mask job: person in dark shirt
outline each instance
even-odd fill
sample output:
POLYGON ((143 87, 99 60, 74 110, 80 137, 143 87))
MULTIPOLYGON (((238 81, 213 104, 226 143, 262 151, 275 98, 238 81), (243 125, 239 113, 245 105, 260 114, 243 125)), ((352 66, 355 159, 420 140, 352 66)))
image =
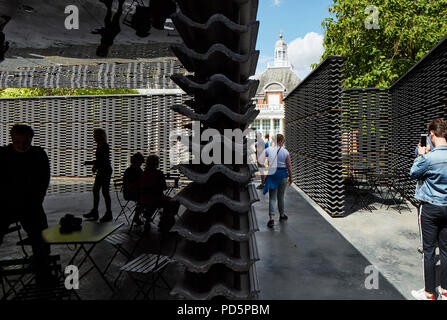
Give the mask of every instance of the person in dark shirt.
POLYGON ((93 173, 96 173, 96 176, 93 188, 94 204, 93 209, 83 217, 96 221, 99 218, 98 209, 100 197, 99 193, 101 189, 105 202, 106 208, 106 212, 99 222, 109 222, 113 220, 113 217, 111 207, 111 199, 109 191, 110 187, 110 181, 112 173, 112 168, 110 162, 110 151, 109 146, 107 143, 107 139, 106 132, 102 129, 94 129, 94 139, 97 145, 96 154, 95 152, 96 159, 93 161, 86 161, 84 165, 93 165, 93 173))
MULTIPOLYGON (((125 172, 123 178, 123 196, 125 200, 130 201, 138 202, 138 187, 139 181, 143 173, 141 167, 144 162, 144 156, 140 153, 135 153, 131 158, 131 165, 125 172)), ((136 210, 134 216, 134 224, 139 226, 143 224, 140 218, 141 211, 136 210)))
POLYGON ((109 53, 110 48, 113 44, 116 37, 121 31, 120 24, 120 19, 123 12, 123 7, 125 0, 119 0, 118 9, 112 19, 112 6, 113 0, 99 0, 106 5, 107 11, 104 21, 105 24, 104 27, 92 31, 93 34, 97 34, 101 35, 101 42, 96 51, 97 56, 102 57, 107 57, 109 53))
POLYGON ((123 196, 125 200, 130 201, 138 201, 138 183, 143 173, 141 167, 144 162, 144 157, 141 153, 137 153, 132 156, 130 160, 132 165, 128 168, 126 170, 123 177, 123 196))
MULTIPOLYGON (((159 157, 155 155, 152 155, 147 158, 145 170, 139 182, 139 196, 138 207, 150 208, 144 211, 149 214, 158 208, 163 208, 163 212, 160 218, 159 229, 163 232, 168 232, 175 222, 175 215, 177 214, 179 207, 179 203, 168 196, 165 195, 163 191, 167 189, 166 179, 162 171, 158 170, 159 162, 159 157)), ((146 218, 146 230, 150 227, 149 225, 150 219, 146 218)))
POLYGON ((48 227, 46 215, 43 208, 43 202, 46 195, 50 180, 50 171, 49 160, 44 149, 31 145, 34 134, 33 129, 26 125, 14 125, 10 132, 12 144, 0 149, 0 190, 1 202, 4 207, 0 216, 0 245, 6 232, 12 223, 19 222, 29 237, 33 252, 33 260, 35 268, 36 280, 38 284, 47 282, 52 277, 48 270, 50 249, 49 245, 45 243, 42 237, 42 231, 48 227))

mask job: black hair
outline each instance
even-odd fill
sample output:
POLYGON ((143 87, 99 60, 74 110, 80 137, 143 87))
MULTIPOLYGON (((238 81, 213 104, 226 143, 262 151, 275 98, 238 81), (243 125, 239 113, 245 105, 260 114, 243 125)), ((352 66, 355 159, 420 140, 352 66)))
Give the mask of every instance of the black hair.
POLYGON ((157 169, 159 165, 159 157, 156 155, 149 155, 146 161, 146 170, 151 169, 157 169))
POLYGON ((32 128, 30 126, 21 124, 16 124, 11 128, 10 133, 11 136, 15 134, 22 135, 28 135, 32 137, 34 137, 34 132, 32 128))
POLYGON ((140 161, 140 162, 144 163, 144 159, 145 160, 143 155, 139 152, 138 152, 133 155, 132 155, 130 159, 132 165, 133 164, 134 164, 140 161))

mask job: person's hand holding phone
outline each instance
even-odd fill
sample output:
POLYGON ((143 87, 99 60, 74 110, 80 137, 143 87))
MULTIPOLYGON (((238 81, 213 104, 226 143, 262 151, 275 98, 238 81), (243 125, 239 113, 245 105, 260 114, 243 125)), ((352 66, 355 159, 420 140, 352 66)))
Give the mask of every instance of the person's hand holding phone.
POLYGON ((418 147, 418 154, 419 156, 422 155, 428 154, 430 151, 431 150, 429 145, 425 147, 421 146, 421 144, 419 144, 418 147))

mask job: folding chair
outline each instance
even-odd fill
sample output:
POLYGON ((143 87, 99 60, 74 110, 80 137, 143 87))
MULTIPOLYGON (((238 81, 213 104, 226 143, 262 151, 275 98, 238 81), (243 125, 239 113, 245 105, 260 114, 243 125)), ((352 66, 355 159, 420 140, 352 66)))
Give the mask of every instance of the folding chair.
POLYGON ((370 183, 367 179, 363 179, 363 175, 352 175, 352 189, 354 198, 354 202, 350 209, 354 208, 358 204, 360 204, 360 210, 365 209, 371 212, 376 209, 372 206, 370 204, 372 197, 372 191, 370 183))
POLYGON ((29 257, 17 259, 12 259, 0 261, 0 275, 3 291, 2 300, 7 300, 11 295, 13 300, 60 300, 71 297, 71 293, 74 293, 78 300, 80 298, 74 290, 67 290, 65 287, 65 281, 60 263, 60 255, 53 255, 49 257, 49 266, 48 271, 57 279, 57 283, 47 286, 40 286, 35 282, 34 269, 32 262, 32 258, 29 257), (6 291, 6 285, 9 287, 6 291), (20 288, 17 287, 20 283, 20 288))
POLYGON ((131 225, 132 223, 130 220, 133 214, 135 213, 136 205, 133 201, 127 200, 123 198, 121 198, 120 193, 122 194, 123 190, 123 184, 124 186, 123 180, 122 178, 118 178, 113 180, 114 187, 118 203, 121 209, 119 213, 115 219, 115 223, 121 216, 124 216, 128 224, 131 225))
POLYGON ((126 272, 134 282, 138 289, 134 299, 135 301, 141 293, 146 299, 150 299, 150 295, 152 292, 152 298, 155 299, 155 289, 158 288, 169 290, 173 289, 171 287, 163 276, 163 273, 168 265, 174 261, 172 257, 176 251, 178 238, 176 236, 175 248, 170 256, 161 255, 161 251, 163 246, 163 240, 165 236, 161 233, 160 238, 159 250, 157 254, 143 253, 135 259, 129 262, 121 268, 121 271, 126 272), (133 275, 146 275, 151 274, 151 276, 143 280, 138 279, 133 275), (160 280, 164 284, 162 285, 158 284, 160 280))
POLYGON ((409 207, 405 197, 405 193, 403 189, 399 187, 399 185, 393 180, 391 184, 390 193, 391 194, 393 203, 388 205, 387 210, 391 207, 396 210, 397 210, 400 215, 402 210, 406 210, 411 211, 411 208, 409 207))

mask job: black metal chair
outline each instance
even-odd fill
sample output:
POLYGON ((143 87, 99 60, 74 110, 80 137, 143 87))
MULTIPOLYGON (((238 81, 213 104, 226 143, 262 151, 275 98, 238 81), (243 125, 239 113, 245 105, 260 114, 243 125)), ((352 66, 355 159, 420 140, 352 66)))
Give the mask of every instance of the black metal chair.
POLYGON ((118 178, 113 180, 114 187, 119 206, 120 206, 120 211, 116 218, 115 217, 115 222, 122 216, 124 216, 125 220, 126 220, 127 224, 132 225, 131 217, 135 214, 136 204, 135 202, 129 200, 125 200, 123 196, 122 197, 123 187, 124 183, 122 178, 118 178))
POLYGON ((147 299, 151 299, 151 292, 152 294, 152 299, 155 299, 155 289, 159 288, 168 290, 172 289, 164 277, 163 274, 169 264, 175 261, 172 258, 176 250, 178 238, 176 236, 175 248, 170 256, 162 255, 161 253, 166 235, 160 233, 160 238, 159 249, 157 254, 146 253, 142 254, 135 259, 129 262, 121 268, 121 271, 126 272, 138 288, 133 300, 135 300, 142 294, 147 299), (146 276, 142 281, 135 276, 140 275, 146 276), (162 281, 162 285, 158 283, 162 281), (149 274, 152 276, 147 276, 149 274))

